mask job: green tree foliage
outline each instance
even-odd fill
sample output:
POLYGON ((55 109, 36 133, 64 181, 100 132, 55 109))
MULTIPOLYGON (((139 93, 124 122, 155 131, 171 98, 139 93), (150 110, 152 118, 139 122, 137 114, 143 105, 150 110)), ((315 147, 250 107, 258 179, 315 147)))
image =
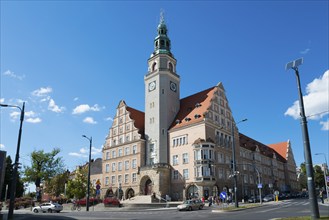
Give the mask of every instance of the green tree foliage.
MULTIPOLYGON (((74 174, 73 178, 68 181, 67 190, 66 189, 67 197, 69 198, 73 198, 80 199, 86 197, 87 191, 88 171, 88 166, 80 166, 75 172, 74 170, 74 174)), ((90 186, 90 195, 94 195, 95 193, 95 189, 92 188, 91 183, 90 186)))
POLYGON ((46 182, 48 181, 55 176, 59 174, 64 173, 64 166, 62 158, 57 156, 61 149, 55 148, 50 153, 46 153, 42 150, 37 151, 33 151, 31 154, 31 166, 24 166, 24 171, 25 179, 24 177, 25 182, 31 182, 35 183, 36 187, 40 187, 40 183, 44 181, 46 182))
POLYGON ((80 199, 85 197, 87 190, 87 171, 88 173, 87 167, 79 167, 75 172, 73 179, 72 179, 68 181, 67 190, 67 197, 69 198, 73 198, 80 199))
MULTIPOLYGON (((7 156, 6 159, 6 165, 4 181, 2 190, 1 195, 1 200, 4 200, 5 198, 6 189, 6 185, 8 185, 7 198, 5 199, 9 199, 10 197, 10 193, 12 178, 13 171, 12 160, 10 156, 7 156)), ((16 186, 16 197, 20 197, 23 195, 24 191, 24 185, 20 177, 20 173, 18 171, 18 176, 16 186)))
POLYGON ((321 189, 319 188, 323 188, 325 187, 324 176, 324 172, 323 172, 321 167, 317 165, 315 166, 314 167, 314 177, 315 187, 321 189))
POLYGON ((64 193, 65 189, 65 183, 67 183, 69 179, 69 171, 64 171, 66 172, 57 175, 52 178, 46 182, 45 192, 50 194, 50 195, 58 197, 59 195, 64 193))

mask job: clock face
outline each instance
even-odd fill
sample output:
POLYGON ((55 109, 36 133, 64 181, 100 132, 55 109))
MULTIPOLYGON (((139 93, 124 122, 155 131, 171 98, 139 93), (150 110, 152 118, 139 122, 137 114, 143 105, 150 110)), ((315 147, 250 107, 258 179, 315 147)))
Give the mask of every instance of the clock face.
POLYGON ((177 87, 176 83, 172 82, 170 82, 170 89, 175 92, 176 92, 177 88, 177 87))
POLYGON ((156 87, 156 83, 157 82, 154 81, 150 82, 148 86, 150 87, 148 87, 149 91, 153 91, 156 87))

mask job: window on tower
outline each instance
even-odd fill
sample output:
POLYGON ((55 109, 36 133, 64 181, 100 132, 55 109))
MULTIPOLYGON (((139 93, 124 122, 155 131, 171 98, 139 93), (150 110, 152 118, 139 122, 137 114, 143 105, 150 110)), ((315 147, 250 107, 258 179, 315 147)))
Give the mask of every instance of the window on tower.
POLYGON ((169 62, 168 66, 170 71, 173 72, 173 64, 169 62))
POLYGON ((155 71, 156 69, 156 65, 155 61, 152 65, 152 71, 155 71))

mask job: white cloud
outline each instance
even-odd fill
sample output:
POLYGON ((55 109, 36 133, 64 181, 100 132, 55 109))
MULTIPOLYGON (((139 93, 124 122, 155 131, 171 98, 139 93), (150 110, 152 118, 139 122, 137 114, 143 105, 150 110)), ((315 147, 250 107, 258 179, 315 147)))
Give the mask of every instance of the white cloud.
POLYGON ((72 115, 73 114, 80 114, 90 111, 100 111, 100 109, 98 105, 96 103, 94 106, 90 106, 87 104, 84 104, 80 105, 73 109, 72 115))
POLYGON ((112 117, 108 117, 104 119, 107 121, 113 121, 113 118, 112 117))
POLYGON ((74 101, 78 101, 79 99, 80 98, 76 97, 72 100, 74 101))
POLYGON ((321 130, 323 130, 328 131, 329 129, 329 119, 326 121, 321 121, 320 123, 322 126, 321 130))
POLYGON ((32 94, 34 96, 43 97, 41 96, 46 96, 50 93, 52 92, 52 88, 50 87, 40 87, 42 88, 33 91, 32 94))
POLYGON ((94 119, 91 117, 86 117, 83 121, 84 123, 93 124, 97 124, 96 120, 95 122, 94 119))
POLYGON ((5 99, 4 98, 0 98, 0 103, 4 103, 5 99))
POLYGON ((72 156, 78 157, 82 157, 86 158, 87 156, 88 155, 84 155, 79 153, 74 152, 70 152, 69 155, 72 156))
MULTIPOLYGON (((306 93, 303 97, 305 112, 306 116, 311 120, 318 120, 322 118, 326 115, 329 114, 328 110, 329 104, 329 69, 320 77, 315 79, 307 85, 306 89, 306 93)), ((300 119, 299 101, 297 99, 292 106, 288 108, 284 114, 287 116, 291 116, 295 119, 300 119)), ((323 128, 326 128, 326 122, 322 122, 319 124, 323 125, 323 128)))
POLYGON ((0 149, 5 149, 5 145, 4 144, 0 144, 0 149))
POLYGON ((3 75, 5 76, 9 76, 9 77, 17 79, 22 80, 25 78, 25 75, 18 75, 11 71, 12 70, 8 70, 4 72, 3 75))
POLYGON ((26 119, 26 122, 33 123, 33 124, 37 123, 41 123, 43 121, 41 119, 37 117, 38 118, 30 118, 26 119))
POLYGON ((15 112, 11 112, 10 115, 11 120, 15 120, 14 121, 19 118, 21 113, 17 111, 13 111, 15 112))
POLYGON ((102 148, 103 147, 99 148, 92 147, 92 151, 91 154, 93 155, 97 155, 101 153, 102 152, 102 148))
POLYGON ((304 49, 306 50, 300 51, 300 53, 304 55, 308 53, 310 50, 309 48, 304 49))
POLYGON ((65 109, 64 107, 60 107, 57 105, 56 104, 54 100, 52 99, 50 99, 49 102, 48 106, 48 110, 58 113, 60 113, 64 111, 65 109))

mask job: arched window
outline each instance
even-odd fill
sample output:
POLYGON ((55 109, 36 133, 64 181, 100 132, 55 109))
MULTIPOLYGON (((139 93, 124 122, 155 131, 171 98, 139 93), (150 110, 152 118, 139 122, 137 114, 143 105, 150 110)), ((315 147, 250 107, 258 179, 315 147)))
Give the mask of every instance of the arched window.
POLYGON ((156 65, 155 61, 152 65, 152 71, 155 71, 156 69, 156 65))
POLYGON ((173 72, 173 65, 170 61, 168 65, 170 71, 173 72))

